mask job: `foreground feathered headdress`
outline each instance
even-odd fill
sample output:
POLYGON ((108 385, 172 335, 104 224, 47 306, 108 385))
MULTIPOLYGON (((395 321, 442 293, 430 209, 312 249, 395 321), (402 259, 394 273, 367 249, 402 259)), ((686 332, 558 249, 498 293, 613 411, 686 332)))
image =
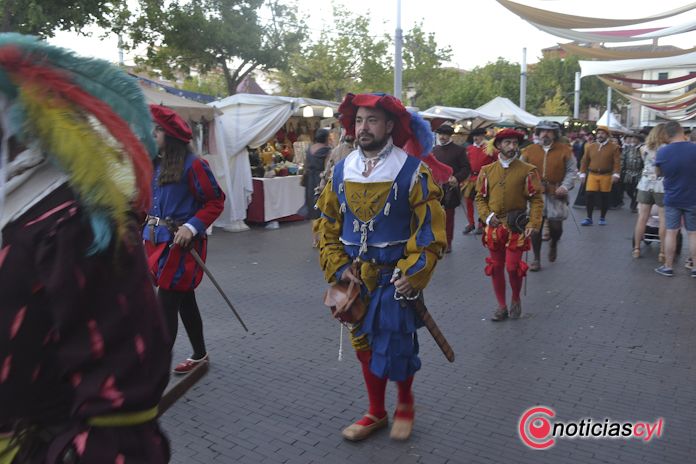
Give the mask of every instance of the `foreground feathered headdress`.
POLYGON ((6 102, 4 120, 4 138, 13 135, 24 145, 35 145, 68 176, 70 184, 89 215, 94 234, 91 252, 101 251, 108 246, 114 233, 123 233, 129 209, 147 210, 151 200, 152 159, 156 153, 150 114, 141 90, 134 79, 106 61, 80 57, 67 50, 49 45, 37 38, 13 33, 0 34, 0 94, 6 102))

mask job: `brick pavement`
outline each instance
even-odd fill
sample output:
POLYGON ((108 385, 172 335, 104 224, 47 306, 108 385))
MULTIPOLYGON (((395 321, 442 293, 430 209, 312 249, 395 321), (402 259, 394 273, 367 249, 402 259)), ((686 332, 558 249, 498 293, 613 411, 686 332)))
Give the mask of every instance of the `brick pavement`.
MULTIPOLYGON (((696 392, 695 282, 681 266, 672 279, 655 274, 657 246, 653 245, 640 260, 631 260, 631 231, 635 216, 624 209, 608 213, 609 226, 577 229, 569 218, 556 263, 548 263, 543 248, 542 273, 530 273, 522 320, 492 324, 488 319, 495 304, 490 283, 483 273, 485 251, 478 236, 462 237, 463 213, 458 209, 454 251, 440 262, 425 298, 458 357, 454 365, 447 362, 424 330, 420 331, 422 367, 414 383, 417 411, 414 434, 408 443, 391 442, 386 430, 357 445, 343 440, 339 431, 362 414, 367 406, 359 368, 346 337, 344 361, 338 362, 339 325, 331 320, 320 299, 325 286, 311 242, 309 223, 283 224, 279 230, 257 228, 237 235, 216 230, 210 241, 209 265, 228 292, 252 332, 245 334, 206 278, 198 291, 212 363, 209 374, 162 418, 162 423, 172 441, 174 463, 392 463, 693 463, 696 456, 696 392), (591 419, 646 420, 665 419, 664 437, 647 444, 632 440, 559 440, 554 448, 540 452, 527 449, 517 437, 517 423, 523 411, 538 404, 554 408, 559 420, 591 419)), ((189 354, 188 340, 181 334, 174 351, 176 360, 189 354)), ((387 408, 393 410, 396 386, 388 385, 387 408)), ((575 208, 574 215, 581 221, 584 212, 575 208)))

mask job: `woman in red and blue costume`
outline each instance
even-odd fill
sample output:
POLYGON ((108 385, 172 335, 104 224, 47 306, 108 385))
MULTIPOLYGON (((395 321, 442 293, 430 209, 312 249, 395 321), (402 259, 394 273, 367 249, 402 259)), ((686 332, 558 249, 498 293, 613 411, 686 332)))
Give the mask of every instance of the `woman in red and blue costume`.
POLYGON ((175 367, 174 374, 187 374, 198 364, 209 360, 203 335, 203 326, 194 291, 201 281, 203 272, 189 252, 189 247, 197 252, 205 262, 207 251, 207 239, 206 230, 223 212, 225 196, 206 161, 193 154, 189 149, 192 132, 187 122, 171 109, 157 105, 149 105, 155 126, 154 134, 159 151, 155 164, 152 185, 153 199, 143 234, 150 270, 155 281, 173 342, 176 338, 179 313, 193 349, 192 356, 175 367))

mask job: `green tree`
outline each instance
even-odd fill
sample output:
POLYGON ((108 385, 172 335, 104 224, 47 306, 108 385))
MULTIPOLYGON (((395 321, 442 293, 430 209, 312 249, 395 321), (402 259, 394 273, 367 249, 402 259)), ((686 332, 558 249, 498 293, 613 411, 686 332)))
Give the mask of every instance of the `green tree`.
POLYGON ((166 4, 163 0, 140 0, 141 12, 130 28, 133 45, 147 43, 147 55, 141 62, 160 71, 164 77, 171 79, 176 75, 187 77, 193 68, 202 75, 212 70, 220 70, 225 79, 228 95, 234 94, 239 83, 254 70, 282 69, 287 67, 289 57, 298 50, 304 37, 304 24, 296 17, 296 7, 276 0, 175 0, 166 4), (262 13, 269 13, 271 17, 267 22, 261 18, 262 13))
POLYGON ((517 104, 519 97, 519 76, 520 70, 518 64, 509 62, 501 57, 496 62, 487 64, 481 67, 477 67, 459 78, 455 87, 446 93, 446 99, 449 106, 476 108, 486 103, 497 96, 507 97, 517 104))
POLYGON ((187 77, 180 87, 184 90, 195 92, 222 98, 227 96, 227 86, 224 76, 219 72, 210 72, 204 75, 194 76, 187 77))
POLYGON ((345 92, 388 91, 392 80, 388 53, 389 37, 364 39, 370 37, 370 17, 353 14, 338 5, 334 5, 332 24, 323 26, 318 42, 311 43, 293 55, 288 68, 275 73, 274 77, 284 94, 332 100, 340 100, 345 92))
POLYGON ((437 104, 441 104, 441 89, 450 84, 450 79, 454 76, 442 68, 443 62, 449 61, 452 55, 452 51, 450 47, 439 48, 437 44, 434 33, 426 34, 422 28, 422 24, 418 24, 405 34, 403 48, 403 60, 404 66, 403 77, 404 87, 409 94, 410 104, 424 108, 437 104))
POLYGON ((85 27, 92 24, 96 24, 105 29, 120 31, 121 30, 113 25, 123 23, 122 19, 128 15, 124 0, 114 0, 110 1, 100 0, 0 0, 0 32, 17 32, 45 37, 52 37, 57 30, 67 31, 71 30, 82 32, 85 27))
MULTIPOLYGON (((575 73, 580 71, 577 55, 564 58, 553 57, 543 58, 537 63, 530 67, 528 75, 527 108, 532 113, 539 112, 546 101, 553 98, 559 87, 563 99, 571 109, 574 102, 574 91, 575 73)), ((607 86, 593 76, 581 80, 580 107, 586 108, 590 105, 600 105, 605 103, 607 86)))
POLYGON ((561 116, 570 116, 571 112, 569 105, 564 98, 562 90, 560 85, 558 85, 554 96, 546 100, 540 109, 538 114, 546 116, 558 115, 561 116))

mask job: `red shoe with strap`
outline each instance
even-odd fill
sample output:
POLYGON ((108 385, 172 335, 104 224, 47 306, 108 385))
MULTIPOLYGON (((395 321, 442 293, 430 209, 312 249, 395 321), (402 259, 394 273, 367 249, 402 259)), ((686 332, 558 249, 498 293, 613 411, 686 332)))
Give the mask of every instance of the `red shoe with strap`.
POLYGON ((369 413, 368 413, 363 416, 363 418, 347 427, 342 431, 342 435, 346 440, 353 441, 360 441, 370 436, 374 432, 380 429, 385 428, 388 424, 388 417, 386 412, 382 418, 379 418, 369 413))
POLYGON ((182 375, 187 374, 200 364, 209 362, 209 355, 207 354, 202 358, 197 360, 190 358, 180 363, 173 369, 173 373, 178 375, 182 375))

